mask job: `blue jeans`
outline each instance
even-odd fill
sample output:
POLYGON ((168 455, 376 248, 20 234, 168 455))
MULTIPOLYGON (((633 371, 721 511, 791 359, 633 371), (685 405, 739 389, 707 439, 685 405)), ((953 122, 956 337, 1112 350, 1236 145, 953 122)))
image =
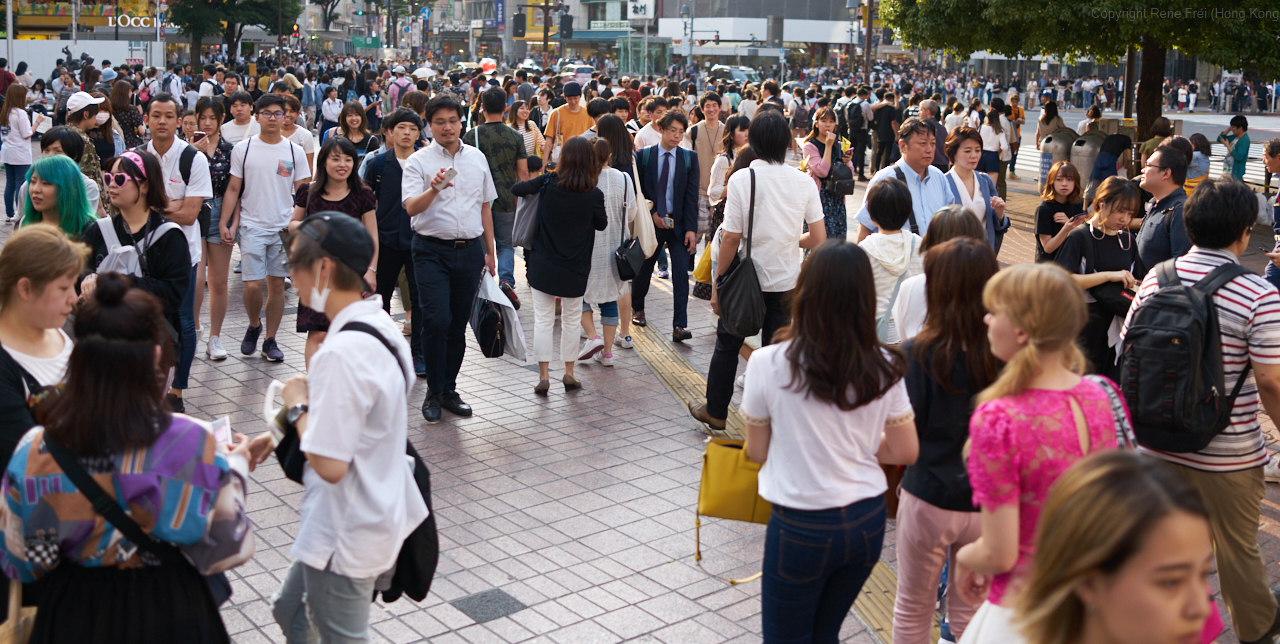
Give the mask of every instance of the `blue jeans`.
POLYGON ((814 511, 797 510, 775 505, 767 528, 762 579, 762 618, 763 636, 765 644, 835 644, 843 621, 880 556, 886 520, 885 497, 880 495, 845 507, 814 511))
MULTIPOLYGON (((15 207, 15 202, 19 187, 24 180, 31 165, 17 165, 9 164, 5 166, 6 176, 6 185, 4 193, 5 207, 6 216, 10 218, 14 217, 15 207)), ((17 204, 19 210, 24 209, 24 204, 17 204)))
POLYGON ((376 578, 355 579, 343 576, 328 570, 319 570, 295 560, 287 572, 286 578, 272 603, 272 615, 284 633, 288 644, 353 644, 368 642, 369 606, 376 578))
POLYGON ((514 249, 511 241, 515 216, 514 212, 507 213, 494 211, 492 214, 497 258, 498 282, 515 285, 514 270, 514 249))
MULTIPOLYGON (((595 304, 595 306, 600 312, 602 325, 607 326, 617 326, 619 323, 619 317, 617 301, 608 302, 595 304)), ((582 307, 584 313, 588 313, 592 312, 592 304, 588 303, 584 300, 582 307)))
POLYGON ((465 332, 484 266, 485 248, 479 240, 467 247, 459 249, 431 241, 420 235, 415 235, 412 246, 412 261, 418 288, 415 306, 422 314, 422 350, 426 368, 429 390, 435 394, 455 390, 457 376, 462 364, 466 347, 465 332))
POLYGON ((178 330, 182 336, 182 348, 178 363, 175 369, 172 388, 180 390, 184 390, 188 388, 189 375, 194 358, 197 343, 195 319, 193 307, 196 284, 196 266, 191 266, 188 289, 185 294, 178 313, 181 326, 178 330))

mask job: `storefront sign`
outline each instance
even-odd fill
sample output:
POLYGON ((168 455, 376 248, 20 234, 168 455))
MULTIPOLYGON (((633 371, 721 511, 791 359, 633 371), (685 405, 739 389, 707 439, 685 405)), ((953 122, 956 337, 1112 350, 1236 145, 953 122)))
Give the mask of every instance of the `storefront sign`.
MULTIPOLYGON (((153 28, 157 26, 157 22, 153 16, 130 16, 123 14, 117 17, 108 17, 108 27, 143 28, 153 28)), ((159 20, 162 24, 163 19, 159 20)))
POLYGON ((629 21, 624 20, 620 21, 591 21, 589 24, 591 30, 626 30, 630 29, 630 25, 629 21))

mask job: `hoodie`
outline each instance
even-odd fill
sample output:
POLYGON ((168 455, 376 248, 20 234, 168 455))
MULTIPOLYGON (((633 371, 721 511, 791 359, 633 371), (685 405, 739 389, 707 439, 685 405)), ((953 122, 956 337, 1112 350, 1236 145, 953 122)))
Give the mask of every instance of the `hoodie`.
MULTIPOLYGON (((922 255, 919 251, 921 237, 906 230, 890 234, 874 233, 866 237, 859 245, 869 256, 876 287, 876 316, 877 322, 886 317, 892 305, 895 288, 900 278, 904 280, 923 273, 922 255)), ((900 340, 890 319, 887 334, 882 338, 886 343, 897 344, 900 340)))

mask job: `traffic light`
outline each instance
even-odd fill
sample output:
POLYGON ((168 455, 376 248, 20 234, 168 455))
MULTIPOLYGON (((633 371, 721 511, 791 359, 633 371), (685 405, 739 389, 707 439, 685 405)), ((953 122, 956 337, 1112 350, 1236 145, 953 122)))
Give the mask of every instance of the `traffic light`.
POLYGON ((299 26, 296 22, 293 26, 293 28, 291 36, 296 38, 300 36, 300 30, 299 26))
POLYGON ((561 16, 559 30, 560 39, 565 40, 572 39, 573 35, 573 16, 567 14, 561 16))
POLYGON ((720 37, 718 31, 715 34, 714 38, 714 42, 718 45, 720 41, 720 37))
POLYGON ((523 38, 526 34, 527 19, 525 13, 517 13, 512 16, 513 38, 523 38))
POLYGON ((358 16, 362 16, 366 14, 367 13, 363 10, 357 10, 353 13, 358 16))

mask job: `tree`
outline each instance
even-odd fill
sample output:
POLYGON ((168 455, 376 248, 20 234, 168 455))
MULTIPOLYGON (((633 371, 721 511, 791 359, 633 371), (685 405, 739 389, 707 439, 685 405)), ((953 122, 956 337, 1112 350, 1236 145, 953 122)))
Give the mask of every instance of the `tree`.
POLYGON ((1194 3, 1177 0, 1149 0, 1144 8, 1122 0, 1097 0, 1091 3, 1048 3, 1040 2, 996 3, 985 0, 882 0, 880 15, 899 33, 906 44, 943 50, 960 58, 981 50, 1016 57, 1052 55, 1071 62, 1088 56, 1100 62, 1117 63, 1130 44, 1142 49, 1142 67, 1139 78, 1136 111, 1139 138, 1147 138, 1151 123, 1159 116, 1166 53, 1171 47, 1210 63, 1233 69, 1248 65, 1247 71, 1269 77, 1280 71, 1280 22, 1273 18, 1274 0, 1200 0, 1194 3))
POLYGON ((192 62, 195 63, 200 41, 206 36, 220 34, 229 52, 238 52, 244 29, 249 26, 260 26, 271 35, 280 36, 278 24, 282 22, 290 27, 304 10, 297 0, 262 0, 173 0, 171 7, 172 22, 192 41, 192 62))
POLYGON ((311 3, 321 8, 321 19, 324 31, 328 31, 332 22, 338 18, 337 14, 336 7, 340 0, 311 0, 311 3))
POLYGON ((188 63, 197 64, 201 41, 206 37, 221 33, 224 16, 221 5, 227 4, 221 0, 174 0, 170 10, 169 22, 179 28, 184 35, 191 39, 191 58, 188 63))

